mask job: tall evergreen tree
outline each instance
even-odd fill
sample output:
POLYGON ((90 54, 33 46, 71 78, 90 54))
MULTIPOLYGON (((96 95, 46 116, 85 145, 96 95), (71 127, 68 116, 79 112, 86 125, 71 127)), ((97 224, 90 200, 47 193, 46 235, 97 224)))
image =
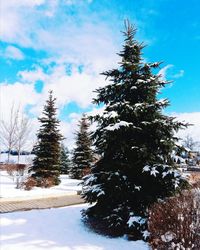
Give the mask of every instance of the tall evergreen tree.
POLYGON ((38 119, 41 124, 40 128, 37 134, 37 142, 34 148, 34 152, 36 156, 33 162, 33 166, 32 170, 33 172, 32 177, 36 179, 39 186, 44 179, 51 178, 53 186, 59 184, 60 166, 60 143, 62 139, 59 129, 59 121, 56 117, 56 109, 55 104, 56 98, 53 98, 51 90, 49 93, 49 97, 47 101, 43 111, 43 117, 39 118, 38 119))
POLYGON ((92 223, 105 229, 109 227, 109 233, 117 235, 128 234, 132 234, 135 239, 139 239, 146 235, 148 212, 148 208, 152 203, 164 198, 172 195, 177 191, 184 187, 187 183, 175 167, 171 154, 177 140, 174 133, 180 128, 186 127, 185 125, 162 113, 163 108, 167 107, 169 103, 167 99, 159 100, 157 96, 160 90, 168 83, 156 74, 155 70, 159 67, 160 63, 146 63, 141 59, 143 45, 135 40, 135 29, 126 21, 124 34, 125 38, 125 43, 122 50, 119 54, 121 60, 119 69, 110 70, 103 73, 110 80, 110 84, 97 90, 97 97, 93 100, 96 105, 105 104, 104 114, 91 117, 92 120, 97 123, 97 128, 93 135, 97 153, 101 155, 100 160, 95 163, 91 170, 91 174, 85 177, 83 188, 84 192, 83 196, 87 202, 92 204, 87 210, 83 211, 83 215, 87 221, 92 223))
POLYGON ((91 164, 93 159, 91 147, 92 141, 91 143, 91 138, 90 134, 88 130, 89 128, 89 124, 86 116, 84 114, 79 123, 79 130, 76 134, 76 146, 74 150, 73 151, 72 160, 73 164, 71 170, 70 168, 70 173, 71 177, 76 179, 80 179, 90 171, 91 164))
POLYGON ((61 143, 60 161, 60 170, 61 174, 67 174, 69 173, 70 165, 71 167, 71 162, 69 158, 69 153, 68 148, 65 147, 63 143, 61 143))

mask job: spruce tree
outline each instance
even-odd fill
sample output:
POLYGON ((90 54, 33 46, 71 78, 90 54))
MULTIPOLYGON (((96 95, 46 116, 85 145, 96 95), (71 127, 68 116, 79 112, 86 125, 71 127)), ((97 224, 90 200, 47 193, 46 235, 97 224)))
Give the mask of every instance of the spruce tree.
POLYGON ((80 179, 90 171, 91 166, 93 158, 92 154, 91 145, 91 143, 92 145, 90 132, 88 131, 89 127, 89 123, 86 116, 84 114, 79 123, 79 130, 76 134, 76 145, 73 151, 72 160, 72 167, 70 170, 70 175, 71 177, 76 179, 80 179))
POLYGON ((51 90, 49 93, 49 97, 45 104, 42 117, 38 119, 41 124, 39 130, 37 134, 37 142, 34 148, 34 152, 36 156, 33 161, 33 165, 32 169, 33 173, 32 176, 37 182, 38 186, 42 185, 41 183, 50 178, 53 186, 59 184, 60 166, 60 143, 62 139, 59 129, 59 121, 56 117, 56 109, 55 104, 56 98, 53 98, 51 90))
POLYGON ((84 191, 83 196, 87 202, 91 203, 91 206, 83 212, 85 220, 100 229, 109 229, 109 234, 114 235, 132 234, 134 239, 140 239, 147 236, 147 229, 148 207, 159 199, 163 199, 170 196, 187 185, 187 183, 176 168, 171 155, 177 141, 175 134, 180 128, 184 128, 185 125, 162 113, 163 109, 169 105, 168 99, 163 99, 159 100, 157 94, 168 82, 164 81, 160 76, 156 74, 156 70, 161 63, 148 63, 144 62, 141 56, 144 45, 135 40, 136 29, 126 21, 124 34, 125 38, 123 49, 119 54, 121 58, 120 67, 103 73, 110 81, 108 85, 97 90, 97 97, 93 100, 96 105, 104 104, 104 114, 91 117, 92 121, 97 122, 97 128, 93 135, 94 143, 97 153, 101 155, 100 160, 95 163, 91 170, 91 174, 84 178, 83 189, 84 191))
POLYGON ((60 173, 63 174, 68 174, 69 172, 70 167, 71 163, 70 159, 69 158, 69 152, 67 146, 66 148, 62 142, 61 144, 60 160, 60 173))

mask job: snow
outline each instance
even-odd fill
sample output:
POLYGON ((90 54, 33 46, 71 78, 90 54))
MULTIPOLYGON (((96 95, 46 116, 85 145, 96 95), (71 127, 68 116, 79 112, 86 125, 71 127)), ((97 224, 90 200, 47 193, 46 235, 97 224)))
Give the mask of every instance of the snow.
POLYGON ((76 194, 77 192, 83 188, 79 185, 78 185, 81 181, 79 180, 71 179, 66 175, 62 175, 60 176, 61 182, 58 186, 56 186, 49 188, 44 188, 34 187, 32 190, 28 191, 21 189, 16 189, 16 183, 14 182, 12 177, 8 175, 6 171, 0 171, 0 190, 1 190, 0 194, 0 198, 31 198, 40 198, 49 196, 53 196, 71 194, 76 194))
POLYGON ((146 229, 144 232, 143 230, 143 235, 144 239, 145 239, 150 236, 150 234, 146 229))
POLYGON ((1 232, 0 239, 1 250, 54 250, 128 250, 132 249, 139 250, 148 250, 149 248, 147 244, 142 241, 129 241, 124 238, 110 238, 96 234, 85 227, 81 220, 81 210, 87 207, 87 205, 78 205, 62 208, 50 209, 8 213, 0 215, 1 232))
POLYGON ((176 162, 180 161, 181 164, 185 164, 185 159, 184 159, 181 157, 176 155, 172 155, 172 156, 175 161, 176 162))
POLYGON ((84 177, 84 185, 86 186, 91 182, 95 181, 96 179, 96 177, 92 174, 88 175, 86 176, 88 177, 84 177))
POLYGON ((176 190, 179 186, 180 184, 180 182, 177 178, 174 182, 174 186, 176 190))
POLYGON ((100 196, 105 194, 106 193, 102 190, 101 185, 102 184, 95 184, 97 185, 93 185, 92 188, 92 193, 97 193, 97 196, 100 196))
POLYGON ((150 167, 151 166, 147 165, 143 168, 143 172, 147 172, 150 171, 150 167))
POLYGON ((156 166, 152 167, 148 165, 144 166, 143 168, 143 172, 150 172, 150 175, 154 175, 152 176, 156 177, 158 173, 159 175, 159 171, 155 168, 158 167, 162 167, 164 169, 170 168, 166 171, 162 172, 162 178, 164 178, 168 175, 172 175, 173 174, 176 179, 174 184, 175 188, 177 188, 180 181, 180 179, 187 179, 187 175, 185 175, 179 170, 173 169, 169 167, 171 166, 166 165, 158 164, 160 165, 156 164, 156 166))
POLYGON ((118 113, 115 111, 109 111, 111 112, 104 111, 103 117, 106 118, 114 118, 118 116, 118 113))
POLYGON ((126 127, 131 126, 129 125, 133 125, 133 123, 128 122, 124 121, 120 121, 120 122, 113 124, 115 125, 110 125, 106 127, 105 126, 105 130, 107 130, 111 131, 119 129, 121 126, 126 127))
POLYGON ((97 195, 97 197, 104 195, 105 195, 105 193, 102 189, 97 195))
POLYGON ((142 103, 135 103, 134 105, 136 108, 141 107, 142 107, 146 104, 142 103))
POLYGON ((137 86, 133 86, 132 85, 131 90, 133 90, 137 89, 137 86))
MULTIPOLYGON (((29 164, 33 161, 31 160, 36 156, 32 154, 29 155, 20 155, 19 162, 19 163, 24 164, 29 164)), ((8 154, 6 153, 1 153, 0 156, 0 162, 5 162, 3 163, 7 162, 8 154)), ((17 163, 18 159, 18 156, 16 155, 10 155, 10 163, 17 163)))
POLYGON ((156 170, 156 167, 153 167, 150 172, 150 175, 152 175, 156 177, 156 174, 160 173, 156 170))
POLYGON ((162 174, 162 178, 165 178, 168 174, 168 172, 163 172, 162 174))
POLYGON ((135 188, 134 186, 135 190, 136 190, 140 191, 141 187, 142 186, 136 186, 135 184, 135 188))
POLYGON ((163 234, 161 237, 162 241, 167 242, 169 242, 173 240, 176 235, 172 232, 168 231, 170 232, 166 232, 164 236, 163 234))
POLYGON ((139 216, 131 216, 128 221, 127 223, 130 228, 133 224, 135 222, 141 225, 145 223, 146 220, 143 218, 139 216))
MULTIPOLYGON (((49 188, 44 188, 34 187, 32 190, 28 191, 21 189, 16 189, 16 183, 13 179, 13 177, 8 175, 9 174, 5 171, 0 171, 0 198, 24 198, 28 199, 35 198, 40 198, 49 196, 53 196, 71 194, 77 194, 77 191, 81 191, 83 187, 78 184, 82 181, 74 179, 70 179, 68 175, 61 175, 60 177, 61 183, 57 186, 56 186, 49 188)), ((20 163, 25 164, 30 164, 32 160, 34 157, 34 155, 21 155, 20 158, 20 163)), ((7 154, 3 153, 1 156, 0 161, 2 162, 6 162, 7 160, 7 154)), ((10 155, 10 161, 14 163, 18 162, 17 161, 17 156, 10 155)))
POLYGON ((148 80, 138 79, 136 83, 146 83, 147 81, 148 80))

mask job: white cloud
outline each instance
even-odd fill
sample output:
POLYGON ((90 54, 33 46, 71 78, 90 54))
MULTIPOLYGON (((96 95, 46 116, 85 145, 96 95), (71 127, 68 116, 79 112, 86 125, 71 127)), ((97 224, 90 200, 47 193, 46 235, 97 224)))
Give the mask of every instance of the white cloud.
POLYGON ((16 107, 20 106, 22 110, 23 108, 24 110, 27 105, 35 105, 38 101, 40 97, 34 90, 34 85, 27 84, 23 84, 19 82, 17 82, 13 84, 0 83, 0 105, 1 109, 0 116, 1 119, 6 119, 8 115, 9 110, 11 109, 12 105, 15 105, 16 107))
POLYGON ((77 72, 74 73, 70 76, 69 76, 65 74, 58 75, 57 72, 51 75, 48 82, 46 82, 45 86, 45 90, 47 91, 51 88, 54 92, 55 96, 59 97, 58 98, 58 104, 63 105, 72 101, 76 102, 80 107, 85 108, 91 104, 92 98, 94 95, 93 91, 104 82, 104 80, 102 76, 98 76, 90 74, 86 72, 81 73, 77 72))
MULTIPOLYGON (((184 70, 179 70, 178 72, 174 73, 174 69, 171 68, 175 68, 174 67, 174 65, 170 64, 168 64, 159 71, 158 74, 159 75, 161 80, 165 81, 169 80, 173 79, 177 79, 183 77, 184 75, 184 70), (171 69, 172 69, 170 72, 168 71, 171 69), (168 78, 169 76, 169 79, 168 78)), ((172 87, 173 83, 171 81, 170 85, 168 85, 169 88, 172 87)))
POLYGON ((56 30, 38 30, 38 39, 37 43, 33 45, 36 49, 44 49, 57 56, 52 58, 54 62, 67 62, 75 64, 90 66, 94 70, 99 73, 111 67, 118 62, 118 56, 116 55, 117 47, 109 29, 105 26, 96 26, 96 24, 83 24, 81 28, 76 23, 66 22, 61 26, 56 28, 56 30), (66 36, 63 36, 63 32, 67 34, 66 36))
POLYGON ((5 2, 8 2, 3 4, 9 7, 13 7, 14 6, 18 8, 19 7, 32 7, 40 5, 45 3, 45 0, 10 0, 5 2))
POLYGON ((173 116, 177 117, 179 121, 185 121, 186 123, 193 124, 193 125, 183 130, 180 130, 178 134, 181 138, 185 138, 188 135, 192 137, 195 141, 200 141, 200 112, 192 112, 190 113, 174 113, 173 116))
MULTIPOLYGON (((64 0, 64 3, 67 5, 71 5, 80 4, 81 1, 79 0, 64 0)), ((93 1, 91 0, 82 0, 82 2, 90 3, 93 1)))
MULTIPOLYGON (((15 99, 24 100, 24 106, 30 102, 29 97, 33 102, 33 106, 30 111, 35 115, 39 115, 43 105, 48 96, 48 92, 51 88, 57 98, 57 103, 59 108, 73 101, 82 108, 86 108, 90 105, 94 95, 93 91, 100 86, 105 84, 104 77, 100 75, 101 72, 113 67, 118 61, 117 50, 117 42, 112 35, 112 30, 103 22, 99 23, 98 18, 93 18, 94 13, 89 16, 82 14, 78 16, 72 16, 61 9, 64 1, 52 0, 12 0, 8 1, 3 1, 1 5, 1 12, 0 21, 2 29, 0 30, 1 40, 8 43, 14 43, 21 47, 26 47, 45 52, 47 56, 39 61, 40 66, 35 66, 34 70, 29 68, 17 73, 20 82, 12 83, 12 87, 7 87, 7 92, 10 92, 10 100, 12 99, 15 88, 19 90, 19 85, 25 88, 31 88, 33 93, 31 98, 28 91, 15 92, 15 99), (44 81, 44 88, 40 95, 35 93, 34 84, 39 80, 44 81), (67 64, 71 64, 73 69, 71 75, 67 74, 65 69, 67 64), (80 65, 84 67, 81 73, 77 70, 80 65), (23 93, 27 98, 21 97, 23 93)), ((69 4, 82 4, 75 0, 67 3, 69 4)), ((4 98, 1 102, 7 102, 4 98)), ((92 1, 85 1, 86 4, 92 1)), ((18 50, 18 60, 20 55, 18 50)))
POLYGON ((116 54, 118 47, 116 38, 114 38, 112 29, 107 26, 103 21, 99 22, 95 13, 88 16, 82 13, 79 17, 67 14, 63 11, 62 1, 51 0, 47 1, 37 0, 38 1, 13 0, 9 1, 3 1, 1 5, 1 10, 0 23, 2 28, 0 32, 1 40, 5 42, 18 44, 18 46, 32 48, 36 50, 41 50, 46 51, 48 55, 57 60, 60 58, 70 63, 89 65, 98 72, 100 72, 114 65, 112 64, 118 61, 116 54), (23 11, 25 7, 27 11, 23 11), (39 5, 42 8, 38 8, 39 5))
POLYGON ((32 42, 32 38, 30 37, 31 33, 33 36, 33 18, 35 17, 37 23, 37 16, 35 12, 35 7, 39 6, 45 2, 45 0, 10 0, 8 1, 1 1, 0 8, 1 15, 0 16, 0 24, 1 28, 0 33, 1 40, 10 43, 14 43, 27 47, 27 46, 31 46, 32 42))
POLYGON ((172 76, 175 78, 180 78, 184 76, 184 70, 181 70, 172 76))
POLYGON ((48 0, 48 4, 46 10, 44 11, 44 15, 50 18, 51 18, 55 15, 59 2, 59 0, 48 0))
MULTIPOLYGON (((41 101, 43 101, 47 98, 49 90, 53 90, 54 94, 57 98, 57 104, 59 108, 60 108, 67 104, 71 102, 76 102, 79 107, 83 108, 87 108, 91 103, 94 96, 94 90, 99 87, 105 85, 105 77, 90 70, 90 67, 84 68, 82 72, 78 72, 77 66, 72 66, 72 71, 70 75, 66 72, 66 64, 61 64, 53 67, 49 73, 44 73, 44 71, 39 67, 32 71, 21 71, 17 74, 21 79, 22 82, 27 83, 32 83, 34 84, 37 80, 41 80, 45 83, 43 91, 41 95, 41 101)), ((40 109, 41 103, 39 102, 36 107, 34 107, 32 111, 36 114, 40 109)))
POLYGON ((11 59, 22 60, 24 59, 24 55, 22 51, 16 47, 12 46, 7 46, 4 52, 4 56, 7 58, 11 59))
POLYGON ((166 76, 168 69, 172 68, 174 65, 170 64, 167 65, 161 69, 158 73, 159 76, 160 74, 160 78, 163 80, 166 80, 166 76))
POLYGON ((65 138, 65 140, 63 141, 65 145, 70 149, 68 150, 72 150, 74 146, 75 140, 75 133, 78 129, 78 127, 77 125, 80 118, 80 116, 78 116, 77 119, 73 119, 69 122, 67 122, 61 121, 60 126, 60 130, 62 134, 65 138))
MULTIPOLYGON (((167 65, 161 69, 158 73, 159 76, 160 74, 160 78, 163 80, 167 80, 166 77, 167 79, 168 70, 175 67, 173 66, 175 65, 169 64, 167 65)), ((179 78, 183 77, 185 72, 183 71, 185 70, 179 70, 179 71, 175 73, 171 73, 170 76, 172 78, 179 78)))
POLYGON ((42 68, 38 66, 39 67, 37 67, 33 70, 31 70, 19 71, 17 75, 19 76, 22 82, 34 83, 39 80, 44 81, 46 80, 48 76, 44 73, 42 68))

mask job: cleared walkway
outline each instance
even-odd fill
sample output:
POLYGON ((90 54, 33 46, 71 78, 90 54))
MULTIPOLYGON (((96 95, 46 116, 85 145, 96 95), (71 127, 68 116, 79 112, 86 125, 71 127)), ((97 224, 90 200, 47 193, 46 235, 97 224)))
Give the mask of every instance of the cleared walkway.
POLYGON ((52 208, 61 207, 78 204, 84 203, 84 200, 79 196, 81 195, 73 194, 68 194, 66 195, 52 196, 40 198, 18 199, 17 198, 13 199, 6 199, 4 198, 0 199, 0 213, 6 213, 16 211, 24 211, 34 209, 39 209, 52 208))

